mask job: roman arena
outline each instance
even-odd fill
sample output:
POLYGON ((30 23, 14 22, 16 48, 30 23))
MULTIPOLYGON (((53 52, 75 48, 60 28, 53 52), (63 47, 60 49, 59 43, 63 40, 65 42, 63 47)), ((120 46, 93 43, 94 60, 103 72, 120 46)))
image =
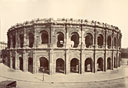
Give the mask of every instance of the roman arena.
POLYGON ((7 63, 10 68, 17 70, 27 71, 33 73, 41 73, 43 72, 50 75, 58 73, 62 74, 66 74, 75 73, 81 74, 89 72, 96 73, 99 71, 104 71, 118 69, 116 68, 120 67, 121 55, 120 48, 121 50, 121 39, 122 35, 120 30, 118 27, 104 23, 99 22, 95 21, 91 21, 84 19, 54 19, 51 18, 47 19, 38 19, 30 21, 27 21, 23 23, 19 23, 13 26, 9 29, 7 33, 8 39, 8 45, 7 50, 8 52, 7 63))

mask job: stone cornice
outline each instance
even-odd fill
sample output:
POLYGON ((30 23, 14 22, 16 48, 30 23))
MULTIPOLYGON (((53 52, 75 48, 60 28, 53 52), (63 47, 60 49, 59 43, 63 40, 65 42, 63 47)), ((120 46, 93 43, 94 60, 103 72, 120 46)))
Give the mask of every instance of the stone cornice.
POLYGON ((117 32, 121 32, 118 27, 104 23, 103 23, 96 21, 92 21, 94 20, 90 21, 85 19, 71 19, 73 18, 67 19, 63 19, 65 18, 59 19, 55 19, 57 20, 50 18, 46 19, 37 19, 29 21, 27 21, 23 23, 18 23, 10 28, 9 31, 10 31, 20 28, 25 27, 29 27, 35 25, 43 25, 48 24, 63 25, 82 25, 95 27, 104 28, 117 31, 117 32))

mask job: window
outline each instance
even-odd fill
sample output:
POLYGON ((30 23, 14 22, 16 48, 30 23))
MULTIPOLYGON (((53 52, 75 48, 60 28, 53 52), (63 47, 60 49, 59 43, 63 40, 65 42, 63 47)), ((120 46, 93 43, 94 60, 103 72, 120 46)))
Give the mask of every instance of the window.
POLYGON ((46 31, 42 31, 41 40, 42 38, 42 44, 48 44, 48 32, 46 31))
POLYGON ((97 63, 98 67, 97 65, 97 71, 103 71, 103 58, 98 58, 97 63))
POLYGON ((71 37, 72 45, 71 46, 75 48, 78 47, 79 43, 79 36, 77 32, 73 32, 71 37))
POLYGON ((10 38, 10 36, 8 34, 8 48, 10 48, 10 43, 11 45, 10 41, 11 43, 10 38))
POLYGON ((20 34, 20 46, 22 49, 24 42, 24 35, 22 34, 20 34))
POLYGON ((73 58, 70 63, 70 71, 74 73, 79 73, 79 60, 77 58, 73 58))
POLYGON ((13 48, 15 48, 16 40, 15 34, 14 36, 13 34, 12 40, 13 48))
POLYGON ((40 59, 40 66, 39 70, 40 72, 49 73, 49 61, 46 59, 48 58, 42 57, 40 59))
POLYGON ((98 47, 101 48, 103 47, 103 35, 100 34, 98 37, 97 41, 98 43, 98 47))
POLYGON ((62 58, 58 58, 56 61, 56 72, 63 73, 64 73, 64 60, 62 58))
POLYGON ((34 42, 34 37, 33 33, 29 33, 29 47, 31 47, 32 49, 34 42))
POLYGON ((58 33, 57 42, 57 47, 63 47, 64 41, 64 34, 61 32, 58 33))
POLYGON ((28 60, 28 70, 29 72, 33 72, 33 58, 29 57, 28 60))
POLYGON ((107 58, 107 69, 111 69, 111 64, 112 66, 111 59, 111 58, 107 58))
POLYGON ((107 44, 108 48, 111 48, 111 36, 108 36, 107 40, 107 44))
POLYGON ((114 45, 116 48, 116 38, 114 38, 114 45))
POLYGON ((92 59, 91 58, 87 58, 85 61, 85 72, 92 72, 92 59))
POLYGON ((93 37, 91 33, 87 33, 87 34, 85 38, 85 43, 87 48, 91 47, 93 44, 93 37))

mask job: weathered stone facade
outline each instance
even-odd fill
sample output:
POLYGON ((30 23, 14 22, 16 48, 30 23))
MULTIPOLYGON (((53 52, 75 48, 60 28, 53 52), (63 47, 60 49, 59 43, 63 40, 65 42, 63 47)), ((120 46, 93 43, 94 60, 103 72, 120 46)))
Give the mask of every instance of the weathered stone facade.
POLYGON ((71 19, 56 19, 58 20, 50 19, 36 19, 38 20, 33 20, 29 22, 26 22, 22 24, 18 24, 14 26, 9 29, 7 34, 8 36, 8 53, 9 51, 8 59, 8 63, 10 67, 18 70, 27 71, 34 73, 37 73, 42 71, 42 70, 46 73, 50 74, 54 74, 57 72, 67 74, 73 72, 83 74, 81 73, 89 72, 93 72, 111 70, 115 69, 120 66, 120 59, 121 37, 122 36, 120 31, 117 27, 103 23, 98 22, 94 21, 83 20, 79 19, 75 20, 71 19))

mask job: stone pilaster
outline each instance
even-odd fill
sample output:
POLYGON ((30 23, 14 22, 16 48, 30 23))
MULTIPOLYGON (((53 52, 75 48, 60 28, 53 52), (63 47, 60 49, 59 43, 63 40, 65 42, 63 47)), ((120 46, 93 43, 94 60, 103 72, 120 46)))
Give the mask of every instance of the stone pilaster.
POLYGON ((20 40, 19 35, 17 30, 16 37, 16 43, 17 41, 16 45, 18 49, 20 46, 20 40))
POLYGON ((49 53, 49 73, 51 76, 54 72, 53 71, 53 50, 50 50, 49 53))
POLYGON ((106 71, 106 67, 107 69, 106 64, 106 54, 107 42, 107 34, 106 36, 107 32, 105 27, 105 43, 104 56, 104 63, 103 61, 104 65, 103 64, 104 68, 103 66, 104 70, 105 71, 106 71))
MULTIPOLYGON (((82 66, 82 59, 80 54, 80 56, 79 67, 79 74, 81 74, 82 66)), ((81 52, 80 53, 81 55, 81 52)))
POLYGON ((113 58, 114 60, 113 56, 114 50, 113 52, 114 48, 114 40, 113 35, 114 37, 114 31, 112 29, 112 37, 111 42, 112 40, 111 44, 112 42, 112 60, 111 64, 112 62, 111 68, 113 71, 113 61, 114 63, 113 58))
POLYGON ((33 73, 38 73, 38 71, 39 69, 37 64, 38 60, 36 58, 36 54, 33 50, 33 73))
POLYGON ((15 69, 18 70, 19 70, 19 57, 17 51, 15 51, 15 69))
POLYGON ((83 50, 84 46, 83 48, 84 41, 83 43, 84 38, 83 40, 84 33, 83 35, 82 25, 81 27, 81 40, 80 53, 80 73, 82 74, 84 71, 84 63, 83 59, 84 59, 83 54, 83 50))
POLYGON ((10 48, 14 47, 13 46, 12 35, 10 35, 10 48))
POLYGON ((10 51, 10 68, 12 68, 12 61, 13 57, 12 59, 12 53, 10 51))
POLYGON ((40 35, 38 34, 37 36, 37 32, 35 27, 34 30, 34 34, 33 32, 34 37, 34 41, 33 46, 34 48, 38 46, 36 45, 38 45, 40 40, 39 39, 40 35))
POLYGON ((70 73, 70 67, 69 54, 69 50, 67 50, 66 53, 66 60, 65 58, 66 62, 65 60, 66 68, 66 74, 70 73))
POLYGON ((23 56, 23 71, 26 71, 24 72, 28 71, 28 56, 26 51, 24 51, 23 56))
POLYGON ((27 43, 28 39, 27 41, 27 35, 25 27, 24 29, 24 43, 23 47, 25 48, 29 45, 27 43))
POLYGON ((93 49, 94 49, 93 52, 94 50, 93 55, 93 68, 95 68, 91 71, 94 72, 94 74, 97 68, 96 67, 95 60, 96 48, 97 44, 96 43, 96 31, 97 31, 95 27, 94 29, 94 42, 93 46, 94 44, 93 49))
POLYGON ((17 30, 15 33, 15 48, 17 48, 17 42, 18 44, 17 39, 17 30))

